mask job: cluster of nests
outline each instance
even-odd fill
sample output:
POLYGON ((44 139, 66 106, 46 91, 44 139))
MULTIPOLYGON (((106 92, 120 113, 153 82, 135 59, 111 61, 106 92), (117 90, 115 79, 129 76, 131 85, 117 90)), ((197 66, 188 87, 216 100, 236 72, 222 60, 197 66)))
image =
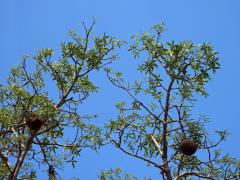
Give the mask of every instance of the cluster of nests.
POLYGON ((194 154, 197 150, 197 145, 194 141, 190 139, 185 139, 185 138, 181 141, 180 146, 180 151, 185 155, 190 156, 194 154))

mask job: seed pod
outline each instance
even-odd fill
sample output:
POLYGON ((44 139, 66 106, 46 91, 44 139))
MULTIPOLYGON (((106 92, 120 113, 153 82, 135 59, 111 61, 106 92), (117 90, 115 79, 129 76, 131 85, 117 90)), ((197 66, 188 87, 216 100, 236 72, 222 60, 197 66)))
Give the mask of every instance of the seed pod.
POLYGON ((189 139, 183 139, 180 144, 180 149, 183 154, 189 156, 193 155, 197 150, 197 145, 193 140, 189 139))

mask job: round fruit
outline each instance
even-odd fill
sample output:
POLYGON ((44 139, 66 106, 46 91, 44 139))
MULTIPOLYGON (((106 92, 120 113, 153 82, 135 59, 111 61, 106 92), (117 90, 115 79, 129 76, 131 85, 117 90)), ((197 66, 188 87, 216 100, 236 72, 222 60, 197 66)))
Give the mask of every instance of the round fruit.
POLYGON ((189 156, 193 155, 197 150, 197 145, 193 140, 189 139, 183 139, 180 144, 180 149, 183 154, 189 156))

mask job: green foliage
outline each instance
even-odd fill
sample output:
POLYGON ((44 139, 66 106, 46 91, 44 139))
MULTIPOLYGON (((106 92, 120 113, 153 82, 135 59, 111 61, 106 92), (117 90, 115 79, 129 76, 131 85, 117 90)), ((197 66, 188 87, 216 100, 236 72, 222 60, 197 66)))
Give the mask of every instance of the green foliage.
POLYGON ((113 37, 104 34, 101 36, 92 36, 93 23, 88 29, 84 23, 85 36, 80 36, 72 31, 70 34, 74 41, 61 43, 60 57, 55 58, 53 49, 48 48, 40 50, 32 59, 26 55, 18 66, 12 68, 6 86, 0 86, 0 125, 1 130, 0 135, 0 154, 3 159, 6 155, 11 161, 1 163, 0 177, 5 177, 11 174, 11 178, 34 179, 36 174, 32 167, 37 165, 42 167, 51 166, 61 168, 65 163, 69 163, 74 167, 77 162, 75 157, 79 156, 82 150, 88 148, 96 150, 102 145, 103 141, 100 129, 89 120, 96 118, 95 114, 84 115, 79 113, 78 107, 82 103, 93 93, 97 92, 98 88, 91 80, 89 74, 95 70, 98 71, 115 60, 117 56, 112 52, 121 46, 121 42, 113 37), (48 82, 55 84, 55 91, 59 98, 54 98, 49 95, 48 82), (28 123, 32 123, 36 120, 40 120, 43 124, 37 131, 33 131, 28 123))
POLYGON ((218 53, 214 51, 213 47, 209 44, 205 43, 198 45, 193 44, 191 41, 185 41, 177 43, 173 41, 168 42, 164 43, 160 41, 161 35, 164 28, 160 24, 153 27, 153 34, 147 33, 142 33, 139 35, 132 36, 135 40, 134 44, 130 46, 130 50, 135 58, 139 57, 142 52, 146 52, 148 54, 148 58, 143 62, 145 63, 140 64, 138 69, 145 74, 149 74, 148 81, 150 90, 154 91, 155 88, 152 85, 154 81, 156 87, 160 86, 161 78, 161 74, 156 72, 165 71, 168 76, 175 79, 176 83, 179 87, 179 91, 184 98, 191 98, 193 91, 200 93, 205 96, 207 96, 204 86, 210 79, 210 72, 215 73, 217 69, 219 69, 220 65, 216 56, 218 53))
POLYGON ((132 53, 134 58, 139 59, 138 71, 144 76, 143 80, 138 80, 132 85, 125 81, 121 72, 114 73, 111 69, 104 69, 111 83, 124 91, 130 96, 131 100, 119 102, 116 106, 119 110, 119 114, 117 118, 109 122, 106 126, 107 131, 106 136, 116 147, 126 154, 142 160, 160 170, 163 179, 185 179, 194 176, 209 179, 236 179, 240 172, 239 161, 227 155, 221 158, 217 149, 218 144, 226 139, 227 131, 216 131, 220 139, 213 143, 209 138, 208 132, 206 126, 208 119, 206 116, 194 117, 191 112, 195 101, 194 97, 197 93, 205 97, 208 95, 206 91, 205 86, 220 67, 218 60, 217 53, 209 43, 195 44, 190 41, 174 42, 176 41, 162 42, 161 37, 164 28, 163 24, 158 24, 151 28, 151 32, 136 34, 132 36, 134 42, 129 49, 132 53), (182 154, 179 148, 180 143, 184 138, 188 138, 197 144, 198 152, 194 155, 190 156, 186 156, 182 154), (201 152, 208 156, 207 161, 197 154, 201 152))
MULTIPOLYGON (((116 169, 104 170, 106 171, 101 170, 98 176, 99 179, 102 180, 124 180, 122 179, 127 180, 137 180, 138 178, 128 173, 123 173, 121 169, 119 168, 114 168, 116 169)), ((145 176, 144 180, 151 180, 151 178, 146 178, 145 176)))
MULTIPOLYGON (((220 138, 214 142, 210 140, 206 125, 208 117, 202 115, 198 117, 192 116, 192 109, 195 101, 194 97, 197 93, 203 96, 208 96, 205 86, 220 67, 217 54, 214 49, 209 43, 195 44, 190 41, 174 42, 176 41, 162 42, 161 38, 164 28, 164 24, 158 24, 152 27, 150 32, 144 32, 132 36, 133 42, 129 48, 135 59, 139 59, 138 71, 143 75, 143 80, 136 80, 132 85, 125 81, 121 72, 113 72, 107 65, 118 58, 112 51, 121 46, 123 42, 105 34, 101 36, 92 36, 93 23, 88 29, 84 23, 84 37, 72 31, 69 33, 74 41, 61 43, 59 56, 53 49, 48 48, 40 50, 33 58, 25 54, 21 63, 12 69, 7 80, 7 86, 0 85, 0 180, 9 176, 9 179, 36 179, 36 170, 34 169, 37 165, 43 169, 47 167, 62 168, 66 162, 75 167, 77 162, 76 158, 81 155, 81 151, 87 148, 97 151, 100 147, 111 142, 114 146, 127 155, 140 159, 156 168, 161 173, 162 179, 172 180, 189 179, 193 177, 208 179, 239 179, 240 169, 240 161, 228 155, 221 155, 217 147, 222 141, 226 140, 227 131, 215 131, 220 138), (90 78, 92 71, 100 71, 103 67, 111 83, 125 92, 130 96, 130 100, 125 100, 116 104, 119 113, 116 119, 110 120, 103 130, 90 121, 98 116, 95 114, 82 115, 79 111, 79 106, 93 93, 97 92, 98 88, 90 78), (197 144, 198 149, 196 154, 189 156, 184 155, 179 148, 181 141, 186 138, 190 139, 197 144), (53 98, 48 92, 49 82, 53 85, 57 96, 53 98), (197 153, 203 153, 207 156, 203 157, 197 153), (69 136, 68 132, 74 132, 74 135, 69 136), (33 125, 38 126, 34 130, 33 125)), ((100 172, 99 179, 137 179, 136 177, 122 171, 118 168, 100 172)))

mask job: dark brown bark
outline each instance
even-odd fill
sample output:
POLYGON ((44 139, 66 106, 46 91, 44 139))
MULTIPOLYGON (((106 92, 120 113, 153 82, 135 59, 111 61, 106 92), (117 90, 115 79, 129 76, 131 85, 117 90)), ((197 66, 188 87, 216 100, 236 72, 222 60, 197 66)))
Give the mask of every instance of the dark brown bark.
POLYGON ((8 180, 16 180, 22 165, 26 155, 27 155, 28 150, 30 149, 34 138, 35 134, 32 134, 28 141, 27 142, 27 143, 24 150, 20 152, 20 153, 17 160, 16 164, 11 174, 8 178, 8 180))
POLYGON ((172 77, 171 79, 167 90, 166 99, 164 111, 163 129, 163 134, 162 153, 162 158, 164 166, 163 165, 164 170, 165 168, 164 173, 167 178, 167 180, 172 180, 172 177, 170 169, 168 163, 168 149, 167 134, 168 118, 168 114, 170 103, 170 98, 172 86, 174 82, 174 80, 172 77))

